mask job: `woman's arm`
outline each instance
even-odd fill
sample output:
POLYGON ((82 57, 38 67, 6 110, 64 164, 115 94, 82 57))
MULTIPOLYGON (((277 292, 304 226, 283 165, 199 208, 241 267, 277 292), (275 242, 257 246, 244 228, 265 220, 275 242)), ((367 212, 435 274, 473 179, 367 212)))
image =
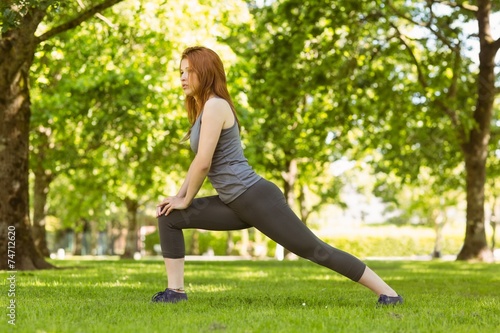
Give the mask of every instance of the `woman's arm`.
POLYGON ((159 215, 163 214, 168 215, 172 209, 184 209, 189 206, 201 187, 210 169, 214 152, 220 136, 221 131, 227 118, 228 112, 232 118, 232 112, 226 101, 219 99, 210 99, 205 105, 203 114, 198 148, 198 152, 192 162, 185 180, 177 196, 166 198, 160 205, 159 215))
POLYGON ((188 169, 188 172, 184 181, 176 196, 181 197, 185 197, 187 191, 187 187, 189 182, 190 174, 190 169, 188 169))

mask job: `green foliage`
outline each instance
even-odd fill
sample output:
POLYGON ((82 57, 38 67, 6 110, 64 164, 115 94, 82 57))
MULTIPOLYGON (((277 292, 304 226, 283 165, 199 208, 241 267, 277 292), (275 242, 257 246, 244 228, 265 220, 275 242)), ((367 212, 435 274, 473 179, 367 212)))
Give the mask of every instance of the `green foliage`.
MULTIPOLYGON (((374 236, 359 238, 343 238, 339 237, 324 240, 330 244, 345 251, 361 258, 401 256, 402 257, 416 257, 420 256, 427 257, 432 254, 435 242, 435 237, 423 236, 417 237, 409 235, 393 236, 374 236)), ((463 238, 460 236, 448 236, 445 240, 441 255, 454 255, 458 253, 463 243, 463 238)))
MULTIPOLYGON (((65 172, 70 175, 77 192, 85 192, 85 198, 107 196, 109 200, 119 196, 112 186, 117 180, 114 172, 119 171, 119 161, 126 161, 128 166, 134 157, 126 154, 143 143, 144 138, 139 137, 137 129, 140 122, 137 111, 150 99, 150 92, 135 65, 127 66, 125 61, 127 54, 120 50, 113 50, 112 44, 119 42, 107 36, 103 25, 83 24, 81 30, 63 35, 58 39, 45 44, 38 54, 41 64, 33 68, 39 72, 37 76, 38 89, 34 89, 33 117, 32 126, 36 130, 32 131, 33 155, 39 158, 32 159, 34 164, 43 164, 44 168, 57 175, 65 172), (124 132, 131 150, 121 151, 124 155, 116 156, 108 151, 108 146, 116 147, 120 134, 124 132), (49 135, 49 147, 39 147, 37 138, 49 135), (102 155, 107 157, 106 163, 101 163, 102 155), (38 154, 39 150, 44 151, 43 155, 38 154), (114 167, 107 167, 110 162, 114 167), (107 174, 103 180, 102 173, 107 174), (104 71, 101 64, 105 64, 104 71), (83 178, 76 178, 80 174, 83 178)), ((97 200, 92 210, 97 212, 100 208, 97 200)), ((121 41, 127 37, 123 35, 113 35, 121 41)), ((151 176, 147 168, 143 167, 144 175, 151 176)), ((136 186, 141 186, 140 178, 136 176, 137 182, 136 186)), ((150 118, 142 120, 150 123, 150 118)), ((152 183, 146 180, 141 183, 152 183)))
MULTIPOLYGON (((436 239, 433 232, 422 232, 421 227, 412 227, 408 229, 402 229, 396 232, 389 229, 384 229, 384 226, 379 226, 379 231, 373 230, 369 235, 340 235, 323 238, 323 240, 329 244, 361 258, 374 257, 403 257, 428 256, 433 252, 436 239)), ((226 255, 227 239, 227 232, 199 232, 198 236, 199 248, 200 254, 206 253, 209 249, 213 250, 215 255, 221 256, 226 255)), ((463 242, 462 235, 454 234, 445 234, 443 245, 441 252, 442 255, 453 255, 458 253, 463 242)), ((153 245, 160 244, 158 232, 146 236, 146 251, 151 254, 155 254, 153 245)), ((190 251, 192 240, 192 236, 193 230, 184 230, 184 236, 187 255, 193 255, 190 251)), ((267 256, 274 257, 275 243, 267 238, 267 256)), ((235 232, 233 236, 233 240, 236 244, 241 238, 239 233, 235 232)), ((430 231, 430 229, 425 229, 425 231, 430 231)))
MULTIPOLYGON (((186 251, 186 255, 192 255, 195 253, 191 253, 193 238, 192 239, 193 232, 197 232, 199 254, 207 253, 211 249, 214 254, 220 256, 227 255, 227 247, 228 233, 222 231, 218 232, 210 231, 208 232, 197 230, 188 229, 183 231, 186 251)), ((154 250, 154 246, 160 244, 159 232, 155 232, 146 236, 145 245, 145 250, 150 254, 156 254, 154 250)), ((241 240, 241 235, 237 232, 233 232, 233 242, 236 243, 241 240)), ((234 255, 238 255, 240 253, 233 253, 234 255)))
MULTIPOLYGON (((463 9, 430 2, 387 1, 285 0, 266 2, 261 7, 241 1, 157 1, 126 1, 71 30, 41 44, 36 53, 32 73, 31 169, 40 167, 55 178, 49 197, 49 210, 66 224, 84 218, 100 221, 123 216, 123 201, 129 197, 141 203, 140 209, 146 211, 160 197, 176 191, 184 176, 192 156, 187 145, 178 142, 188 128, 178 81, 178 59, 183 48, 195 44, 204 44, 213 48, 222 56, 243 127, 243 139, 246 155, 259 173, 282 182, 293 160, 298 163, 298 176, 294 190, 297 196, 309 191, 309 211, 329 202, 339 202, 338 194, 347 177, 333 178, 329 172, 331 162, 343 158, 371 164, 379 182, 373 186, 376 194, 407 214, 428 218, 436 208, 452 206, 463 200, 456 192, 465 184, 460 146, 467 138, 466 133, 476 125, 471 113, 475 109, 477 67, 468 56, 466 42, 473 39, 461 25, 475 20, 475 16, 463 9)), ((30 1, 2 1, 2 30, 13 28, 31 5, 47 9, 46 18, 37 31, 39 35, 73 17, 82 10, 78 2, 30 1)), ((498 128, 499 110, 497 106, 492 119, 487 196, 492 199, 498 196, 498 128)), ((87 7, 100 1, 85 1, 87 7)), ((224 247, 217 245, 217 254, 224 247)), ((492 9, 499 10, 495 1, 492 9)))
MULTIPOLYGON (((345 97, 335 92, 343 91, 342 82, 345 72, 335 73, 331 68, 343 68, 344 53, 331 45, 341 37, 345 37, 347 48, 352 36, 340 36, 352 18, 351 3, 347 5, 340 4, 341 13, 335 17, 336 28, 332 26, 337 2, 293 1, 277 1, 268 6, 253 7, 252 13, 256 23, 240 33, 239 37, 228 41, 240 55, 246 65, 249 89, 248 94, 248 116, 242 120, 248 131, 249 141, 253 143, 247 147, 246 152, 250 160, 263 175, 278 181, 283 181, 285 193, 293 191, 301 198, 306 187, 319 200, 307 209, 314 210, 338 198, 340 182, 332 179, 328 171, 331 162, 344 154, 350 146, 349 137, 342 135, 348 131, 342 119, 343 115, 334 111, 345 97), (297 173, 293 170, 296 163, 297 173)), ((301 201, 301 213, 306 208, 301 201)))
MULTIPOLYGON (((220 15, 225 16, 225 22, 238 19, 242 11, 237 1, 214 11, 210 2, 198 7, 193 3, 196 12, 188 11, 188 2, 180 7, 173 3, 158 1, 146 4, 139 2, 123 3, 99 18, 82 23, 79 27, 46 41, 38 50, 32 70, 32 76, 35 83, 32 93, 33 109, 31 140, 31 168, 41 167, 55 177, 54 186, 59 192, 49 194, 50 212, 65 221, 77 221, 81 216, 96 221, 110 217, 109 211, 116 211, 128 197, 142 204, 156 201, 158 197, 175 185, 185 174, 191 156, 185 144, 181 144, 180 140, 188 128, 183 108, 183 97, 178 80, 178 63, 180 54, 187 44, 213 39, 210 28, 220 15), (72 197, 78 209, 70 210, 61 204, 60 196, 72 197), (188 27, 197 39, 181 42, 188 27), (199 26, 196 31, 190 26, 191 16, 196 17, 199 26), (174 21, 178 22, 165 31, 164 26, 174 21), (93 208, 90 200, 95 200, 93 208)), ((50 21, 41 28, 42 32, 57 23, 68 19, 79 6, 67 4, 56 12, 49 13, 50 21)), ((216 46, 230 60, 230 53, 221 46, 216 46)), ((221 26, 219 33, 223 36, 225 27, 221 26)))
POLYGON ((20 25, 21 21, 27 14, 30 9, 35 8, 45 11, 52 6, 52 8, 57 9, 60 3, 60 0, 3 0, 0 4, 0 14, 1 32, 5 33, 10 30, 16 28, 20 25))
POLYGON ((151 304, 149 300, 153 294, 165 288, 165 274, 163 261, 69 261, 53 262, 62 269, 17 273, 18 288, 16 292, 17 317, 15 330, 4 320, 0 322, 1 332, 79 332, 102 333, 127 332, 200 332, 217 331, 238 332, 242 330, 252 332, 448 332, 473 333, 496 332, 500 326, 500 318, 494 314, 500 300, 500 290, 493 287, 498 279, 498 265, 445 262, 376 261, 367 263, 405 297, 405 304, 397 307, 376 307, 376 298, 370 291, 339 275, 304 260, 289 262, 263 261, 211 262, 186 262, 186 283, 189 299, 186 303, 172 304, 151 304))

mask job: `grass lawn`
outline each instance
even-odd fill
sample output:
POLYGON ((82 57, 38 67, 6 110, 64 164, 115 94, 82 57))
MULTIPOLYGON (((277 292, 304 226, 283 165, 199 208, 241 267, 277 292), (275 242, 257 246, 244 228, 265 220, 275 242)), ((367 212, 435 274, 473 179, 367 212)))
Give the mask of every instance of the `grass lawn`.
MULTIPOLYGON (((53 261, 61 269, 16 273, 16 322, 14 330, 6 315, 0 323, 0 332, 188 332, 427 332, 477 333, 500 332, 500 264, 472 264, 453 262, 372 261, 367 263, 405 297, 405 304, 395 307, 376 307, 376 297, 369 290, 337 274, 304 260, 279 262, 275 261, 186 262, 186 287, 190 301, 176 304, 151 304, 150 299, 155 292, 165 289, 166 279, 162 261, 53 261)), ((9 300, 7 284, 2 284, 1 303, 6 313, 5 306, 9 300)))

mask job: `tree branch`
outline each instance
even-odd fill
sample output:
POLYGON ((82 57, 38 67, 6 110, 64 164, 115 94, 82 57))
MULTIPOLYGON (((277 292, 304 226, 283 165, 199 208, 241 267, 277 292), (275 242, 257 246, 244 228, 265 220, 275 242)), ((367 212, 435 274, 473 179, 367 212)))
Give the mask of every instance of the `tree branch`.
POLYGON ((500 38, 496 40, 495 40, 492 45, 492 46, 496 52, 497 51, 500 49, 500 38))
POLYGON ((436 1, 431 1, 428 6, 431 16, 429 22, 424 25, 441 41, 451 49, 455 51, 456 51, 457 47, 457 46, 452 44, 446 37, 446 36, 442 34, 439 30, 440 29, 433 29, 432 27, 432 23, 434 20, 437 21, 437 19, 435 15, 434 16, 434 11, 432 7, 432 3, 436 1))
MULTIPOLYGON (((111 21, 101 14, 97 13, 96 12, 95 16, 100 19, 108 25, 109 27, 114 28, 116 27, 111 21)), ((82 1, 83 0, 77 0, 77 2, 81 8, 85 10, 85 6, 82 1)))
POLYGON ((478 7, 467 3, 459 3, 448 1, 443 1, 435 0, 432 2, 441 4, 446 5, 453 8, 458 8, 472 12, 474 12, 474 13, 478 11, 478 7))
POLYGON ((397 37, 403 44, 413 60, 413 62, 415 65, 417 69, 418 76, 418 80, 424 89, 428 86, 424 76, 419 62, 409 44, 406 42, 405 37, 400 31, 397 26, 393 25, 395 24, 390 23, 390 24, 396 31, 397 37))
POLYGON ((423 27, 427 27, 427 25, 420 22, 418 22, 407 16, 396 8, 392 3, 393 2, 389 1, 387 3, 388 6, 398 17, 408 21, 413 24, 423 27))
POLYGON ((51 38, 56 35, 72 29, 84 22, 98 13, 124 0, 107 0, 102 3, 91 8, 83 12, 78 16, 67 22, 56 27, 41 35, 36 38, 36 42, 40 43, 51 38))
MULTIPOLYGON (((452 3, 445 1, 439 1, 429 0, 427 3, 430 14, 429 22, 417 22, 412 18, 408 17, 392 5, 390 1, 388 2, 388 6, 397 16, 410 22, 418 26, 426 28, 432 33, 455 54, 455 58, 453 66, 453 76, 448 91, 448 97, 455 97, 457 90, 458 75, 454 74, 459 72, 459 67, 461 66, 460 43, 453 45, 439 30, 432 28, 432 23, 436 18, 432 6, 435 3, 453 5, 452 3)), ((395 24, 390 23, 392 27, 396 30, 398 38, 403 44, 413 60, 413 63, 417 66, 418 80, 425 90, 428 86, 419 62, 410 46, 405 39, 409 38, 402 33, 395 24)), ((440 100, 436 100, 435 103, 450 119, 457 130, 460 130, 460 121, 455 110, 451 109, 440 100)), ((456 3, 454 7, 460 6, 456 3)))
POLYGON ((460 48, 457 47, 457 49, 453 49, 455 57, 454 59, 453 66, 452 76, 450 86, 448 90, 447 96, 450 97, 455 97, 457 92, 458 81, 460 70, 460 68, 462 64, 462 58, 460 52, 460 48))
MULTIPOLYGON (((418 81, 425 90, 428 86, 428 85, 423 73, 419 62, 410 46, 406 41, 406 37, 399 31, 398 27, 391 23, 390 23, 392 27, 396 30, 397 38, 402 42, 406 49, 409 53, 417 69, 418 77, 418 81)), ((444 113, 448 115, 453 124, 457 130, 460 130, 460 122, 456 112, 448 107, 440 100, 436 100, 435 102, 438 106, 444 113)), ((456 75, 452 80, 451 86, 449 88, 449 94, 456 94, 456 87, 455 85, 458 78, 456 75)), ((454 64, 455 67, 459 66, 461 59, 458 54, 454 64)))
POLYGON ((435 16, 432 7, 433 2, 428 2, 428 6, 431 16, 429 22, 417 22, 412 18, 407 16, 396 8, 389 0, 387 4, 390 9, 399 17, 417 26, 425 28, 429 30, 442 42, 446 45, 451 49, 455 49, 457 47, 451 44, 449 40, 439 31, 437 29, 433 29, 432 24, 433 19, 434 20, 435 16))
POLYGON ((464 132, 460 126, 460 124, 459 120, 455 111, 451 109, 440 100, 436 98, 435 102, 438 107, 449 117, 455 127, 455 129, 461 133, 463 136, 464 132))

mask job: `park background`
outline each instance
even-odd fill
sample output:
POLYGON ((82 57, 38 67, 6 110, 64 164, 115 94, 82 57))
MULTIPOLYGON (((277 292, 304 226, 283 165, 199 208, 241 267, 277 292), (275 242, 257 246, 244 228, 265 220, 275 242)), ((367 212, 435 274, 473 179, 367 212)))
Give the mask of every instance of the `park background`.
MULTIPOLYGON (((500 122, 499 91, 500 5, 499 1, 389 0, 365 1, 331 0, 222 1, 120 0, 9 0, 1 2, 0 75, 0 268, 8 280, 0 295, 1 305, 9 304, 0 331, 26 332, 306 332, 498 332, 500 300, 496 227, 500 216, 500 122), (176 194, 193 156, 183 138, 189 128, 179 81, 179 62, 183 48, 199 44, 211 47, 222 57, 228 76, 228 84, 240 118, 245 155, 258 173, 276 182, 299 217, 324 240, 363 259, 405 297, 405 304, 396 308, 377 308, 365 289, 304 260, 273 260, 294 257, 254 230, 227 232, 186 231, 186 278, 190 301, 173 307, 149 304, 150 296, 165 287, 166 278, 158 247, 154 206, 166 195, 176 194)), ((199 195, 214 194, 208 182, 199 195)))
MULTIPOLYGON (((498 54, 500 29, 497 2, 393 1, 358 2, 352 1, 79 1, 7 1, 2 6, 2 116, 1 203, 2 228, 16 228, 18 269, 46 268, 43 258, 59 258, 71 255, 106 255, 135 258, 159 254, 154 212, 156 203, 167 195, 175 194, 193 157, 187 144, 181 140, 188 128, 178 70, 182 49, 194 45, 205 45, 217 51, 225 63, 229 86, 240 118, 245 155, 258 173, 280 185, 292 209, 322 238, 361 257, 380 256, 454 256, 466 260, 494 261, 495 229, 499 213, 500 129, 498 98, 498 54)), ((235 255, 247 257, 281 257, 273 243, 254 230, 231 232, 206 232, 194 230, 185 233, 188 255, 235 255)), ((199 195, 214 194, 209 184, 205 184, 199 195)))

